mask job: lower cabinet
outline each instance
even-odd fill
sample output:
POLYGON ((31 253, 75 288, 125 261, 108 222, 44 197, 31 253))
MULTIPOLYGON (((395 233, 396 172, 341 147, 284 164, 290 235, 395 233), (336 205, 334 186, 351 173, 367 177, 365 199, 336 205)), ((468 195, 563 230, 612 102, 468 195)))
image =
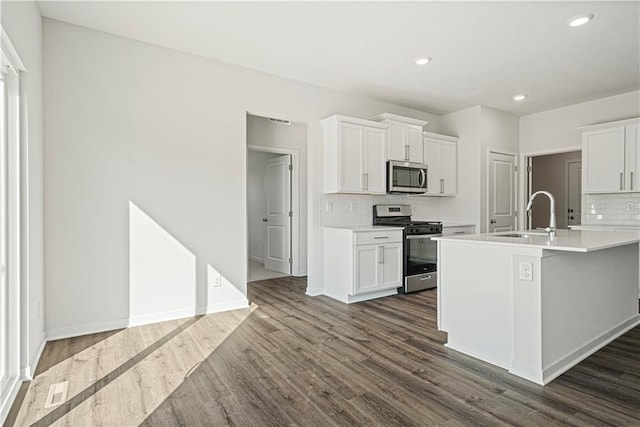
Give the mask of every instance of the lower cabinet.
POLYGON ((402 286, 403 273, 402 268, 402 262, 403 250, 401 229, 380 231, 371 229, 363 230, 340 228, 324 228, 324 294, 346 303, 351 303, 396 294, 398 287, 402 286))

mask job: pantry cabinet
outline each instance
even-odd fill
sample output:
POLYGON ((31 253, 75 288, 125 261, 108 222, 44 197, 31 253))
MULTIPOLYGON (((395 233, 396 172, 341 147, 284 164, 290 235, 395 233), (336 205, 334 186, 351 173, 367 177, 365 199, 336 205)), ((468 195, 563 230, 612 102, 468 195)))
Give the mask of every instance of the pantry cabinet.
POLYGON ((423 127, 429 122, 421 120, 409 118, 388 113, 386 113, 373 117, 372 120, 387 124, 387 151, 386 160, 406 161, 410 162, 419 163, 423 163, 423 150, 422 137, 423 127))
POLYGON ((632 119, 578 128, 582 131, 583 183, 584 193, 616 193, 639 192, 640 188, 638 176, 640 169, 640 119, 632 119))
POLYGON ((372 227, 356 228, 324 228, 324 270, 325 294, 342 302, 351 303, 396 294, 398 288, 402 286, 403 276, 403 261, 402 229, 398 228, 390 230, 378 230, 372 227))
POLYGON ((458 138, 429 132, 423 132, 424 156, 423 163, 427 164, 427 193, 424 195, 439 196, 454 196, 457 191, 457 144, 458 138))
POLYGON ((379 194, 386 194, 385 166, 386 148, 386 124, 344 116, 334 115, 322 121, 323 129, 324 157, 324 177, 323 192, 328 193, 379 194))

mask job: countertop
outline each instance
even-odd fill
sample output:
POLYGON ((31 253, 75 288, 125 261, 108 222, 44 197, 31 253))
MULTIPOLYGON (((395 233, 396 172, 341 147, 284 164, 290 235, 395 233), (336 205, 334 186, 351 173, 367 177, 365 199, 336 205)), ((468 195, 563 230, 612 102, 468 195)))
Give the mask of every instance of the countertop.
MULTIPOLYGON (((588 252, 640 242, 640 231, 620 231, 613 233, 604 233, 600 230, 572 230, 562 229, 557 231, 557 236, 552 242, 547 235, 531 235, 522 238, 506 237, 500 237, 505 234, 526 233, 528 231, 518 231, 487 234, 480 234, 436 237, 432 239, 439 241, 461 241, 480 244, 527 247, 533 247, 551 250, 577 252, 588 252)), ((543 233, 539 230, 530 230, 529 233, 543 233)))
POLYGON ((616 230, 621 230, 640 231, 640 226, 624 225, 602 225, 592 224, 590 225, 581 225, 569 226, 570 229, 579 230, 605 230, 609 231, 616 230))
POLYGON ((475 223, 465 222, 451 222, 443 221, 442 224, 443 228, 461 227, 474 226, 475 226, 475 223))
POLYGON ((402 227, 383 226, 375 225, 366 225, 362 226, 325 226, 321 228, 327 229, 331 229, 348 230, 356 232, 361 232, 384 231, 397 231, 402 232, 402 227))

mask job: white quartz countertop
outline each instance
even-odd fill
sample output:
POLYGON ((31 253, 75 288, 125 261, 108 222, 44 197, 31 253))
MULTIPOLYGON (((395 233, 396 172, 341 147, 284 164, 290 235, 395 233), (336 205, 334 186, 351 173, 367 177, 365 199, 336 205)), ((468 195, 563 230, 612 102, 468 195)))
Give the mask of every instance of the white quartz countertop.
POLYGON ((395 231, 402 232, 402 227, 383 226, 375 225, 365 225, 361 226, 325 226, 321 228, 329 229, 350 230, 356 232, 381 231, 395 231))
POLYGON ((570 230, 562 229, 557 231, 557 237, 551 240, 546 233, 539 230, 504 232, 498 233, 466 235, 436 237, 432 240, 449 241, 461 241, 479 244, 530 247, 540 248, 550 250, 578 252, 588 252, 640 242, 640 231, 627 231, 605 232, 601 230, 570 230), (505 237, 504 234, 520 234, 525 233, 528 237, 505 237), (537 234, 526 234, 528 233, 539 233, 537 234))
POLYGON ((475 226, 475 223, 467 222, 451 222, 443 221, 442 223, 442 227, 445 228, 460 227, 471 226, 475 226))
POLYGON ((574 226, 569 226, 570 229, 577 230, 609 230, 607 231, 616 230, 621 230, 640 231, 640 226, 626 225, 576 225, 574 226))

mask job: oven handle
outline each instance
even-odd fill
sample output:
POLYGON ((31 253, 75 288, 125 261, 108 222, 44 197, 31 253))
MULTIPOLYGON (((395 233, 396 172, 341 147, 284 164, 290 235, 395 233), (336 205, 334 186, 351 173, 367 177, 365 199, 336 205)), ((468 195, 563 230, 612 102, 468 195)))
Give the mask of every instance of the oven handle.
POLYGON ((408 235, 407 234, 406 239, 410 240, 417 239, 430 239, 433 237, 440 237, 443 235, 439 233, 440 234, 432 234, 412 235, 408 235))

